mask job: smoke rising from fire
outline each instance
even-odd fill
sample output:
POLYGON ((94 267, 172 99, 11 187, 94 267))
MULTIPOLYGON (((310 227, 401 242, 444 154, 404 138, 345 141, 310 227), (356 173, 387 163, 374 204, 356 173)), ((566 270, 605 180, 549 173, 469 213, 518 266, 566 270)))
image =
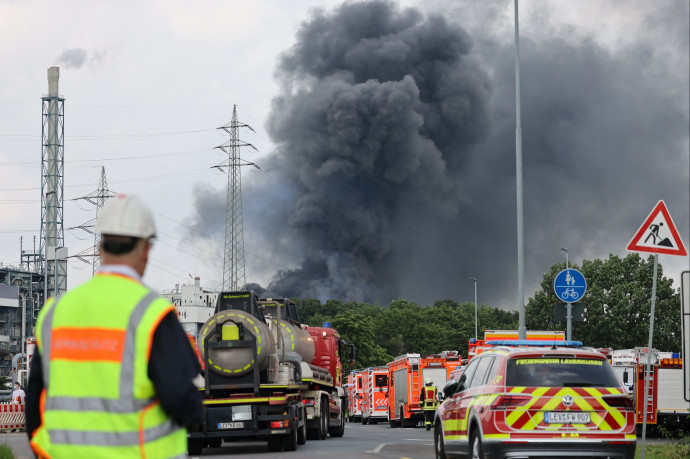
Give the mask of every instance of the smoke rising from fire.
MULTIPOLYGON (((266 289, 272 294, 387 303, 399 297, 427 304, 443 297, 470 301, 473 287, 469 277, 479 278, 480 303, 515 308, 516 261, 514 61, 512 43, 501 43, 485 36, 471 37, 462 26, 462 14, 424 13, 383 1, 345 4, 329 12, 317 11, 301 25, 294 44, 282 57, 275 72, 282 90, 274 99, 267 129, 276 146, 259 179, 244 182, 244 215, 247 249, 275 262, 261 265, 276 272, 266 289)), ((571 260, 606 258, 611 253, 623 254, 625 244, 657 199, 666 199, 683 234, 687 234, 688 216, 687 98, 679 100, 677 78, 650 66, 650 44, 637 44, 614 54, 588 39, 550 37, 548 46, 526 33, 521 42, 526 274, 528 297, 551 265, 563 260, 559 247, 569 247, 571 260)), ((199 190, 198 201, 224 198, 224 194, 199 190)))

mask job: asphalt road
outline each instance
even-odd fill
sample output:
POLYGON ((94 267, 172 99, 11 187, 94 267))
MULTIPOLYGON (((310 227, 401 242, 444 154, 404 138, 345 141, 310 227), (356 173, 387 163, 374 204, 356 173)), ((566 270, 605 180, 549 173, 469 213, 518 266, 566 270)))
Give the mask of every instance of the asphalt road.
MULTIPOLYGON (((345 434, 342 438, 328 437, 325 441, 308 440, 306 444, 298 446, 297 452, 269 452, 265 441, 261 442, 224 443, 221 448, 205 449, 201 456, 190 456, 190 459, 201 458, 260 458, 269 457, 278 459, 286 457, 301 458, 323 458, 374 459, 378 458, 397 459, 407 458, 412 459, 422 459, 433 458, 433 435, 422 427, 410 428, 390 428, 387 423, 365 426, 358 423, 347 423, 345 434)), ((17 459, 33 459, 33 455, 29 447, 26 432, 0 432, 0 443, 7 443, 13 450, 17 459)), ((647 436, 647 444, 665 443, 669 440, 647 436)), ((638 436, 638 446, 641 440, 638 436)))
POLYGON ((364 425, 357 423, 346 423, 345 435, 340 438, 329 437, 322 441, 308 440, 306 444, 298 446, 297 451, 291 452, 270 453, 265 442, 224 443, 221 448, 203 450, 203 454, 199 456, 189 456, 193 458, 214 458, 229 457, 234 459, 270 457, 277 458, 287 457, 312 458, 343 458, 354 459, 393 458, 430 459, 434 457, 433 444, 433 432, 427 432, 423 427, 409 428, 398 428, 392 429, 386 422, 375 425, 364 425))

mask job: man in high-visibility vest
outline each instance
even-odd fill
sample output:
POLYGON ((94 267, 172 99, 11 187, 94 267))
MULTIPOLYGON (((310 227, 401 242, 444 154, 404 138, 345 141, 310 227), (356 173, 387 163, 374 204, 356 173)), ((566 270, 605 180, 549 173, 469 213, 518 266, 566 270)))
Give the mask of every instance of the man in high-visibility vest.
POLYGON ((191 381, 200 373, 199 363, 170 303, 142 283, 155 230, 152 212, 137 196, 121 195, 107 203, 96 224, 96 231, 101 234, 100 253, 101 267, 91 280, 47 302, 40 312, 36 326, 36 346, 27 390, 26 423, 32 449, 39 458, 152 458, 187 457, 187 427, 203 422, 203 410, 200 392, 191 381))
POLYGON ((434 414, 438 404, 436 387, 432 385, 432 380, 428 376, 425 380, 425 385, 422 390, 420 396, 420 402, 422 405, 425 421, 425 426, 427 431, 430 430, 433 424, 434 414))

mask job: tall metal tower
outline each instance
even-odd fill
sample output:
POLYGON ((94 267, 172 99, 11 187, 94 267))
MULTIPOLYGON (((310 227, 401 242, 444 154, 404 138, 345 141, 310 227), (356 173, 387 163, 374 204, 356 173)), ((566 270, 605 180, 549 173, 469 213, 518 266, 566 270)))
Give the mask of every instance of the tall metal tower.
POLYGON ((80 200, 84 200, 96 206, 96 214, 94 218, 83 224, 69 229, 81 229, 93 235, 94 239, 93 246, 73 256, 89 264, 88 258, 92 258, 92 272, 95 273, 100 266, 99 246, 100 242, 100 234, 93 230, 96 221, 101 211, 107 200, 115 196, 116 193, 108 189, 105 168, 101 166, 101 172, 99 186, 97 190, 85 196, 75 199, 75 201, 80 200))
POLYGON ((59 67, 50 67, 47 72, 49 87, 48 95, 42 97, 42 169, 41 202, 42 209, 39 252, 43 258, 43 267, 45 277, 46 289, 53 293, 58 294, 66 290, 67 282, 67 257, 64 245, 63 218, 64 158, 64 98, 59 96, 58 92, 59 72, 59 67))
POLYGON ((236 104, 233 108, 232 120, 227 124, 217 129, 223 130, 230 135, 230 140, 217 147, 229 155, 228 160, 214 167, 221 168, 227 166, 227 180, 226 220, 223 275, 223 290, 238 290, 244 287, 246 283, 245 276, 245 268, 242 207, 241 178, 240 167, 244 165, 252 165, 259 168, 256 164, 244 161, 240 157, 240 147, 250 147, 258 152, 254 146, 239 139, 239 128, 247 128, 254 132, 250 125, 239 123, 237 116, 236 104))

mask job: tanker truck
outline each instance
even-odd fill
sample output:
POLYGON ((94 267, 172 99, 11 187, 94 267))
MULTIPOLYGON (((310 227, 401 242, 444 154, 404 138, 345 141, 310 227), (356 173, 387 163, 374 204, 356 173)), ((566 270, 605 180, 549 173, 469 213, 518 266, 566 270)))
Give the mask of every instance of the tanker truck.
POLYGON ((346 399, 342 386, 342 357, 349 353, 350 359, 354 361, 354 347, 344 342, 335 330, 327 327, 311 327, 301 324, 295 303, 288 299, 259 298, 254 291, 234 291, 219 293, 214 315, 207 320, 199 333, 197 343, 203 370, 203 379, 197 382, 204 394, 204 420, 201 426, 188 432, 188 451, 190 455, 199 455, 204 447, 220 447, 223 441, 255 439, 267 441, 269 451, 293 451, 308 439, 325 439, 327 435, 340 436, 344 435, 344 418, 346 399))

